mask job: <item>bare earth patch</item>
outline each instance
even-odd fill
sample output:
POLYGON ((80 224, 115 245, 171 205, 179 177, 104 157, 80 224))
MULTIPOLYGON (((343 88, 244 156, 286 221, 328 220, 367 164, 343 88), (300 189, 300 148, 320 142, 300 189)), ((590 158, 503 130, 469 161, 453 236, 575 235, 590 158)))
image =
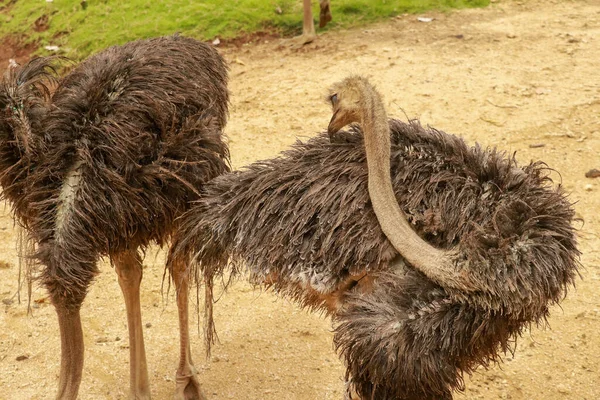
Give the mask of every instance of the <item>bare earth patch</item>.
POLYGON ((31 56, 32 52, 36 49, 36 44, 23 45, 18 37, 10 36, 0 40, 0 70, 3 73, 8 66, 11 59, 18 63, 26 62, 31 56))
MULTIPOLYGON (((232 114, 227 128, 235 168, 276 154, 298 139, 309 138, 326 127, 331 113, 321 99, 327 86, 353 72, 368 75, 384 95, 389 114, 400 118, 419 117, 422 122, 480 143, 516 152, 522 164, 539 158, 557 171, 553 176, 567 188, 581 218, 582 279, 561 307, 552 308, 551 329, 532 328, 531 333, 518 341, 515 356, 507 355, 502 366, 480 371, 466 380, 466 392, 456 399, 593 400, 600 396, 600 180, 584 176, 588 170, 600 168, 600 3, 596 0, 539 0, 523 1, 499 0, 487 9, 428 15, 435 18, 431 23, 418 22, 415 16, 402 17, 363 29, 325 34, 312 44, 294 51, 276 39, 222 48, 231 66, 232 114)), ((256 399, 283 400, 342 399, 344 369, 332 348, 329 320, 299 309, 293 304, 239 283, 216 304, 216 320, 221 344, 214 347, 212 361, 205 360, 201 334, 192 336, 195 359, 209 399, 256 399)), ((0 303, 0 399, 45 399, 54 397, 60 356, 57 319, 42 289, 34 289, 33 316, 26 316, 27 304, 0 303)), ((90 290, 82 315, 87 345, 81 399, 126 399, 128 391, 128 346, 125 309, 114 272, 103 262, 102 273, 90 290)), ((164 253, 154 249, 146 255, 142 300, 151 385, 154 399, 171 397, 177 360, 177 315, 173 292, 161 294, 164 253)), ((0 299, 12 299, 17 287, 16 232, 7 206, 0 220, 0 299)), ((5 58, 0 57, 0 67, 5 68, 5 58)), ((0 56, 7 56, 2 46, 0 56)))

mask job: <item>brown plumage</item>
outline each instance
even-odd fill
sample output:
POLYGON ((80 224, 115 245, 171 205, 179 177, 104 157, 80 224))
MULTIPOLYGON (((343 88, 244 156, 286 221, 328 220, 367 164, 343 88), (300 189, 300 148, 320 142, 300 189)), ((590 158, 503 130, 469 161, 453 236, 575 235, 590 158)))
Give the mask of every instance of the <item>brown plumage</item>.
MULTIPOLYGON (((405 400, 452 399, 452 390, 463 388, 463 373, 497 360, 500 352, 509 350, 511 341, 532 323, 544 324, 549 306, 560 301, 577 275, 578 253, 573 225, 574 211, 560 187, 553 187, 546 165, 536 162, 520 167, 513 158, 495 149, 467 146, 462 139, 421 125, 416 121, 403 123, 375 110, 380 101, 364 114, 381 116, 391 141, 391 178, 396 200, 413 229, 431 246, 454 251, 454 266, 470 285, 465 289, 452 282, 433 280, 403 259, 384 234, 372 205, 364 142, 368 134, 357 126, 335 134, 333 143, 324 133, 283 153, 279 158, 257 162, 238 172, 222 175, 204 186, 202 199, 183 217, 170 258, 190 261, 207 283, 207 338, 212 339, 211 295, 214 278, 229 269, 235 274, 244 270, 252 282, 272 287, 276 292, 294 299, 304 306, 323 309, 332 314, 335 326, 334 344, 346 363, 349 387, 364 399, 405 400)), ((366 81, 354 78, 357 89, 375 92, 366 81)))
MULTIPOLYGON (((138 41, 110 48, 86 60, 61 80, 51 96, 49 88, 57 79, 52 69, 53 59, 39 58, 6 74, 0 92, 0 178, 5 198, 10 201, 17 217, 36 244, 35 259, 42 265, 40 279, 49 291, 59 316, 63 341, 59 397, 75 398, 82 373, 79 365, 84 342, 65 337, 71 329, 80 331, 79 308, 93 278, 98 272, 96 264, 100 256, 108 255, 115 264, 126 299, 138 303, 128 307, 128 317, 139 320, 139 282, 141 278, 140 251, 153 242, 164 245, 170 237, 176 217, 186 211, 204 182, 228 170, 228 151, 222 135, 228 110, 227 68, 221 56, 210 46, 188 38, 174 36, 138 41)), ((138 371, 135 384, 132 371, 132 395, 149 396, 146 371, 138 371)), ((144 361, 143 340, 139 349, 132 342, 132 363, 144 361)), ((130 342, 142 340, 140 327, 133 333, 130 320, 130 342)), ((178 288, 187 277, 180 273, 176 282, 178 288)))

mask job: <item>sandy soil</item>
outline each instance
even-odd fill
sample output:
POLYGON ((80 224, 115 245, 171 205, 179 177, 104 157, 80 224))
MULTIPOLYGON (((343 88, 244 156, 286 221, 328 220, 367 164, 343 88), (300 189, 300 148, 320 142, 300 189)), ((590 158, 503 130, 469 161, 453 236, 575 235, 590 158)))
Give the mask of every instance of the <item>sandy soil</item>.
MULTIPOLYGON (((299 138, 307 138, 325 128, 331 113, 321 99, 328 85, 352 72, 368 75, 384 94, 389 113, 401 118, 418 117, 425 123, 480 143, 514 151, 522 162, 540 158, 558 171, 555 176, 567 188, 581 218, 582 279, 561 306, 553 309, 550 331, 535 328, 519 341, 515 355, 508 355, 501 366, 479 371, 466 380, 466 391, 456 399, 517 399, 540 400, 600 398, 600 179, 584 178, 585 171, 600 167, 600 4, 597 0, 565 1, 525 1, 499 0, 486 9, 427 15, 436 18, 432 23, 417 22, 415 16, 405 16, 363 29, 323 34, 317 42, 299 50, 289 49, 278 40, 222 49, 231 66, 232 107, 228 133, 235 167, 275 155, 299 138)), ((193 352, 209 399, 341 399, 343 368, 332 348, 330 320, 303 311, 293 304, 240 283, 221 298, 215 310, 221 344, 214 347, 212 361, 205 360, 201 334, 193 335, 193 352)), ((59 348, 58 323, 42 289, 34 289, 34 316, 27 316, 25 303, 16 302, 18 264, 15 229, 7 205, 0 220, 0 308, 0 399, 52 399, 57 382, 59 348)), ((87 349, 81 399, 127 398, 128 386, 128 346, 125 310, 115 275, 107 263, 102 263, 102 273, 92 287, 82 312, 87 349)), ((153 249, 147 253, 142 299, 152 395, 158 399, 170 398, 178 355, 176 307, 173 295, 161 293, 164 252, 153 249)))

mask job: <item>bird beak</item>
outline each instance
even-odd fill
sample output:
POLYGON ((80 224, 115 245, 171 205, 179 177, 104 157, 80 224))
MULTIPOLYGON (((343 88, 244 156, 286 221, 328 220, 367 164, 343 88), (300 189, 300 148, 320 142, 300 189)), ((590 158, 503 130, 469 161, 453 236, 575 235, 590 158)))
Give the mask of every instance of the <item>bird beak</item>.
POLYGON ((339 110, 335 111, 329 123, 328 128, 328 133, 330 140, 330 142, 333 142, 333 135, 338 132, 341 128, 337 123, 337 115, 339 110))

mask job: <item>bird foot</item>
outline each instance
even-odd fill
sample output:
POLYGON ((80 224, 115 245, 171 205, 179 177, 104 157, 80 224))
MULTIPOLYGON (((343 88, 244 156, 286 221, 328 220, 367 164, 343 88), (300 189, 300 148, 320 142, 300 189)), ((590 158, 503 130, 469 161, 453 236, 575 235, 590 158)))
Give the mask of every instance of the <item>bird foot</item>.
POLYGON ((299 49, 306 45, 311 43, 316 40, 317 36, 316 34, 303 34, 293 38, 284 40, 283 45, 284 46, 294 49, 299 49))
POLYGON ((130 390, 129 399, 134 400, 150 400, 151 398, 151 396, 149 392, 139 393, 131 391, 130 390))
POLYGON ((196 370, 192 367, 188 374, 186 373, 178 371, 176 375, 176 389, 175 394, 173 400, 207 400, 201 389, 200 383, 198 379, 196 370))

